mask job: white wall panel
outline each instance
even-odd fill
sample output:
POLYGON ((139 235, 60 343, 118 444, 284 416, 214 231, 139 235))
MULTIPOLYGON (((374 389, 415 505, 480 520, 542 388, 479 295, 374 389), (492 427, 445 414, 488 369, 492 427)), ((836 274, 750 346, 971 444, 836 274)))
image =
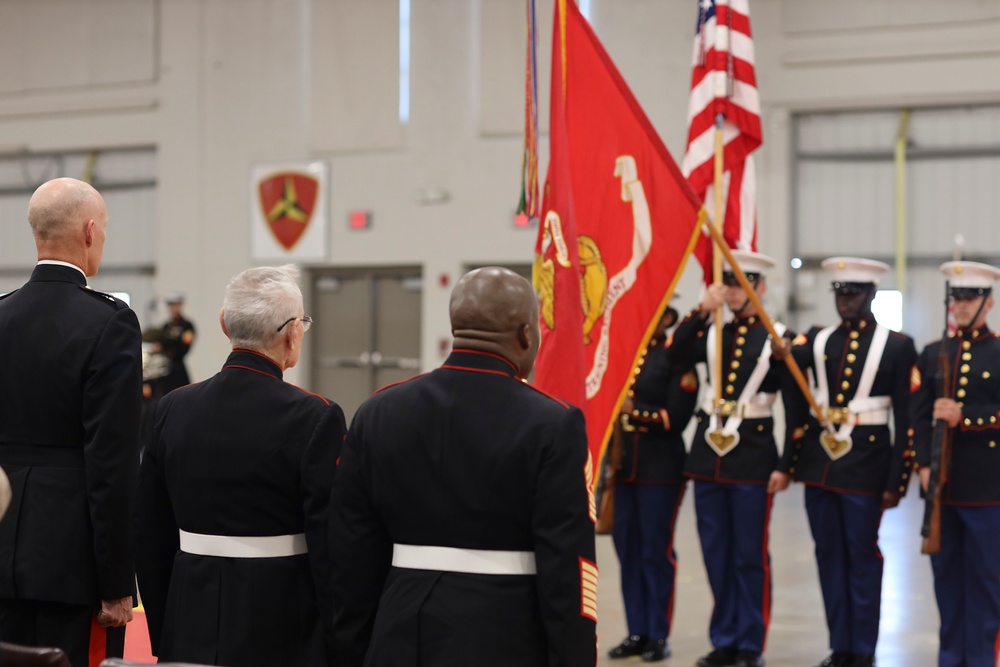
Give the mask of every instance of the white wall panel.
POLYGON ((783 0, 786 18, 785 25, 789 32, 798 33, 856 30, 900 26, 936 25, 991 20, 1000 15, 1000 4, 995 0, 838 0, 834 3, 827 0, 783 0))
POLYGON ((4 0, 0 5, 0 55, 5 65, 0 71, 0 92, 42 91, 98 85, 149 82, 155 78, 157 58, 157 0, 4 0), (17 67, 7 67, 6 63, 16 63, 17 67))
MULTIPOLYGON (((485 136, 522 136, 524 128, 526 49, 527 36, 525 3, 514 0, 479 0, 478 33, 477 51, 474 56, 478 65, 477 80, 477 106, 481 133, 485 136)), ((551 67, 552 3, 542 0, 536 4, 536 52, 539 102, 538 115, 539 131, 547 131, 549 123, 549 92, 551 67)))
MULTIPOLYGON (((309 37, 301 65, 307 72, 312 151, 338 151, 399 149, 404 136, 399 120, 399 75, 400 71, 399 42, 399 0, 316 0, 304 16, 308 23, 303 30, 289 25, 288 34, 293 44, 296 36, 309 37)), ((264 34, 265 43, 271 40, 264 34)))

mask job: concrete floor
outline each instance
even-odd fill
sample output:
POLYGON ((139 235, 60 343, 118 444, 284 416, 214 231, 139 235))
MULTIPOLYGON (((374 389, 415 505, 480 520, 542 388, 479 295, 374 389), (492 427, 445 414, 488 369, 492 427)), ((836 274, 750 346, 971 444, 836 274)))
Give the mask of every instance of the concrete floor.
MULTIPOLYGON (((765 656, 768 667, 813 667, 829 654, 828 637, 801 485, 795 484, 776 498, 772 514, 770 547, 774 580, 772 614, 765 656)), ((880 634, 876 660, 880 667, 934 667, 936 663, 938 619, 929 560, 920 553, 919 527, 924 506, 913 486, 899 506, 883 515, 879 543, 885 559, 880 634)), ((689 485, 680 513, 675 538, 679 564, 674 616, 670 639, 674 655, 662 665, 694 665, 697 658, 711 649, 707 628, 713 602, 705 573, 695 523, 692 489, 689 485)), ((599 667, 645 664, 638 659, 610 660, 605 653, 627 635, 621 597, 618 563, 610 536, 598 536, 597 551, 600 579, 598 594, 599 667)))

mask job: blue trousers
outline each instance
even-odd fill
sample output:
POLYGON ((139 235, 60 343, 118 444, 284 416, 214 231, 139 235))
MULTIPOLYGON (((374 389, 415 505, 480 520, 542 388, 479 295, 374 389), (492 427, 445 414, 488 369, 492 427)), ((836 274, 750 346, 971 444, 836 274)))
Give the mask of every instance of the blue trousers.
POLYGON ((768 550, 768 531, 772 501, 765 485, 727 484, 696 480, 694 484, 697 524, 705 566, 715 602, 710 622, 709 634, 712 645, 718 648, 732 648, 760 653, 764 651, 770 614, 771 594, 770 556, 768 550))
POLYGON ((805 504, 815 547, 815 553, 823 597, 832 650, 860 654, 874 654, 879 630, 883 559, 878 546, 878 531, 881 518, 881 497, 834 492, 807 485, 805 493, 805 504))
POLYGON ((1000 637, 1000 506, 976 506, 964 507, 943 505, 941 519, 941 551, 931 557, 937 602, 941 618, 939 667, 996 667, 1000 637))
POLYGON ((676 568, 676 554, 673 547, 674 528, 684 491, 684 484, 619 484, 615 488, 613 540, 620 563, 622 591, 629 634, 655 639, 666 639, 669 635, 673 610, 676 568))

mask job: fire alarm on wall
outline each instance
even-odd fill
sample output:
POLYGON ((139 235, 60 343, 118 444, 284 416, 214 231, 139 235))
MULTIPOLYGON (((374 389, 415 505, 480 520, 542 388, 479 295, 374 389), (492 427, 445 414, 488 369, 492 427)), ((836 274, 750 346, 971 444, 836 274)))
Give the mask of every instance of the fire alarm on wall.
POLYGON ((364 210, 357 210, 349 212, 349 228, 352 230, 360 230, 369 229, 371 226, 371 220, 372 216, 370 211, 364 210))

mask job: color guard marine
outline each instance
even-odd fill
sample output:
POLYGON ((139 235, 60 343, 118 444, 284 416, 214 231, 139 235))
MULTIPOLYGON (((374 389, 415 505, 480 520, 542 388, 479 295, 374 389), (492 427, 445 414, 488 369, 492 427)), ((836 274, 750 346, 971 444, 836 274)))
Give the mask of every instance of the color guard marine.
POLYGON ((615 494, 613 539, 621 567, 621 584, 629 636, 608 652, 612 659, 640 656, 646 663, 662 660, 671 655, 668 641, 674 601, 677 557, 673 545, 674 529, 686 482, 683 476, 685 447, 682 435, 694 412, 699 385, 697 375, 689 361, 668 361, 667 330, 677 321, 678 312, 668 307, 642 358, 620 414, 619 432, 621 455, 619 467, 615 473, 615 494))
MULTIPOLYGON (((788 395, 787 383, 792 380, 783 363, 771 359, 770 335, 757 311, 729 266, 724 270, 723 284, 709 286, 701 303, 679 324, 669 351, 672 361, 705 362, 711 385, 719 330, 709 317, 726 302, 734 318, 722 326, 722 381, 720 410, 715 410, 715 393, 710 386, 697 413, 698 425, 685 466, 685 476, 694 480, 695 506, 703 557, 715 602, 708 632, 714 649, 698 660, 699 667, 762 667, 771 598, 770 557, 766 547, 773 493, 788 487, 788 476, 775 472, 779 456, 774 434, 773 406, 778 391, 788 395)), ((731 252, 760 297, 767 291, 763 271, 775 265, 771 258, 759 253, 735 250, 731 252)), ((777 331, 790 336, 783 325, 776 324, 777 331)))
POLYGON ((915 458, 925 490, 930 479, 934 422, 942 419, 951 429, 951 455, 943 464, 949 466, 947 483, 941 489, 940 551, 931 556, 937 602, 941 620, 938 667, 995 667, 1000 638, 1000 446, 1000 337, 986 325, 986 317, 993 305, 992 285, 1000 276, 1000 269, 975 262, 956 261, 943 264, 940 269, 949 281, 949 301, 958 329, 948 337, 928 344, 922 352, 913 375, 911 405, 915 458), (948 382, 943 388, 939 386, 938 365, 943 362, 948 382))
POLYGON ((805 504, 813 538, 832 651, 820 667, 872 667, 879 628, 883 560, 877 541, 882 510, 896 506, 907 488, 911 458, 906 437, 909 429, 910 376, 917 356, 912 339, 877 323, 871 311, 878 275, 890 269, 884 262, 839 256, 823 261, 822 267, 830 272, 840 323, 826 328, 815 327, 793 341, 792 353, 803 372, 811 368, 815 382, 814 397, 831 428, 825 431, 802 400, 794 423, 802 425, 794 446, 786 448, 779 467, 806 485, 805 504))

